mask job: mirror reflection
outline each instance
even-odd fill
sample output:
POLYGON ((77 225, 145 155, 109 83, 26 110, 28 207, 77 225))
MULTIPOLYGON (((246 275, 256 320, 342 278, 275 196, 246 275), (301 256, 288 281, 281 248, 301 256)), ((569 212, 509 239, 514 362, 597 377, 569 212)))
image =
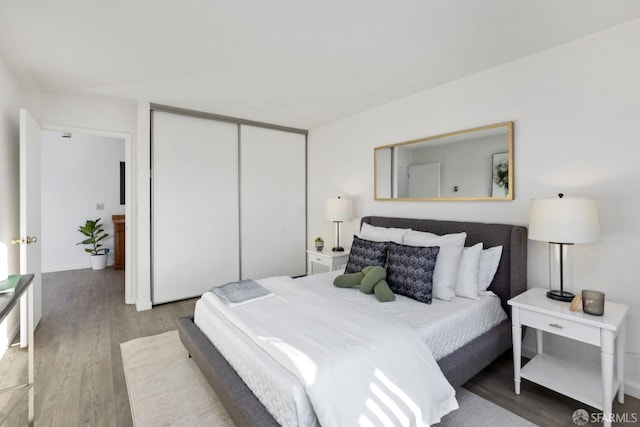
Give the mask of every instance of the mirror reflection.
POLYGON ((513 122, 506 122, 497 124, 378 147, 374 149, 374 165, 375 177, 374 188, 375 200, 513 200, 513 122))

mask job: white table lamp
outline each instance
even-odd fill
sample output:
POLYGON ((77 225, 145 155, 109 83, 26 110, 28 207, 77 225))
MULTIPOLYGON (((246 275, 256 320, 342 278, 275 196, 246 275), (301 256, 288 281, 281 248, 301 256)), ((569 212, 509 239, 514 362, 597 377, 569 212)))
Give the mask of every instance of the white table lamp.
POLYGON ((342 252, 345 248, 341 247, 340 234, 340 224, 343 222, 352 220, 352 205, 351 200, 339 198, 327 200, 325 208, 325 217, 327 220, 335 223, 335 245, 331 250, 335 252, 342 252))
POLYGON ((564 290, 564 273, 563 269, 564 245, 592 243, 600 240, 600 229, 596 203, 593 198, 581 197, 566 197, 561 193, 557 198, 532 200, 530 211, 529 232, 529 239, 547 242, 560 245, 560 289, 547 291, 547 297, 561 301, 571 301, 575 295, 564 290))

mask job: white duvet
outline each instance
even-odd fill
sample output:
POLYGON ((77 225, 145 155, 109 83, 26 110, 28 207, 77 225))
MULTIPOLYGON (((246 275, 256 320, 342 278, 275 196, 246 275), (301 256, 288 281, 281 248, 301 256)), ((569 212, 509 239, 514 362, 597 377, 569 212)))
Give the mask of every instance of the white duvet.
POLYGON ((230 321, 276 361, 299 380, 312 404, 319 422, 324 426, 369 426, 378 425, 423 426, 439 422, 442 416, 458 407, 454 391, 443 375, 425 343, 414 330, 385 316, 353 309, 351 305, 316 293, 296 283, 289 277, 275 277, 257 281, 264 287, 275 293, 274 297, 230 308, 216 298, 206 298, 230 321))

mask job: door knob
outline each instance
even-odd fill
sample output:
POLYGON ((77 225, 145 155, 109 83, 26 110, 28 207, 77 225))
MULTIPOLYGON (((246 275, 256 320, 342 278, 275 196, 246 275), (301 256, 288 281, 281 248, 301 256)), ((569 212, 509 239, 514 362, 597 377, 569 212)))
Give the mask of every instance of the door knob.
POLYGON ((15 237, 11 239, 11 244, 18 244, 20 243, 25 244, 29 244, 36 243, 37 241, 37 237, 35 236, 28 236, 25 238, 15 238, 15 237))

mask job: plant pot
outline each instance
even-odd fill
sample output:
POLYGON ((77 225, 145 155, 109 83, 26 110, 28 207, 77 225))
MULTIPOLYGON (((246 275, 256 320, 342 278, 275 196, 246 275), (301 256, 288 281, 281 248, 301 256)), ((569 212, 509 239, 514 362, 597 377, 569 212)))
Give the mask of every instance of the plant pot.
POLYGON ((105 254, 101 254, 99 255, 92 255, 90 256, 91 262, 91 266, 93 270, 102 270, 106 268, 107 260, 107 255, 105 254))

